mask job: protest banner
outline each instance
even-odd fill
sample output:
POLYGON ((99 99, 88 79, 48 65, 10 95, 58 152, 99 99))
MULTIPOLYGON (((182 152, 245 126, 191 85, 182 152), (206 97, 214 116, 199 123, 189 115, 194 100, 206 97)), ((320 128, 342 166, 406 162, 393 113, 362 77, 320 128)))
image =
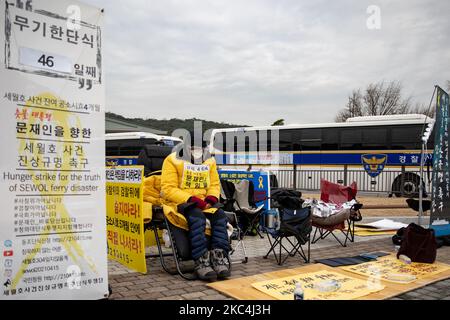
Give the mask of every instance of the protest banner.
POLYGON ((395 255, 388 255, 390 256, 380 257, 375 261, 349 266, 340 267, 344 270, 365 276, 378 278, 379 279, 390 282, 403 284, 415 282, 416 280, 438 274, 445 271, 450 270, 450 266, 442 263, 436 262, 432 264, 416 263, 407 264, 401 260, 397 259, 395 255), (398 280, 389 277, 397 275, 404 275, 406 276, 405 280, 398 280), (408 276, 413 276, 408 280, 408 276))
POLYGON ((384 286, 381 284, 359 279, 337 272, 325 270, 307 273, 281 278, 258 282, 252 284, 253 287, 279 300, 294 300, 294 291, 297 283, 301 283, 304 293, 304 300, 351 300, 383 290, 384 286), (319 290, 318 285, 324 281, 328 282, 335 281, 340 286, 337 290, 328 292, 319 290))
POLYGON ((248 180, 252 182, 254 187, 254 199, 257 206, 263 205, 266 210, 270 209, 270 202, 269 198, 270 192, 270 177, 269 172, 263 171, 253 171, 231 170, 220 170, 218 171, 220 179, 228 180, 234 183, 238 183, 242 180, 248 180))
POLYGON ((437 87, 436 114, 434 133, 435 137, 434 141, 432 185, 431 196, 432 200, 431 205, 430 224, 435 230, 437 236, 450 235, 450 183, 449 160, 450 153, 449 144, 449 128, 450 124, 449 111, 449 96, 442 88, 437 87))
POLYGON ((0 20, 4 30, 0 32, 1 54, 0 78, 2 115, 0 122, 2 129, 0 168, 0 198, 2 202, 2 215, 0 215, 1 285, 0 299, 100 299, 108 295, 105 211, 104 142, 105 101, 102 55, 103 10, 74 1, 35 0, 31 1, 16 0, 0 2, 0 20))
POLYGON ((128 167, 107 168, 106 173, 106 197, 108 257, 117 261, 124 265, 128 268, 142 273, 146 273, 145 246, 143 220, 143 172, 144 170, 142 166, 130 166, 128 167))

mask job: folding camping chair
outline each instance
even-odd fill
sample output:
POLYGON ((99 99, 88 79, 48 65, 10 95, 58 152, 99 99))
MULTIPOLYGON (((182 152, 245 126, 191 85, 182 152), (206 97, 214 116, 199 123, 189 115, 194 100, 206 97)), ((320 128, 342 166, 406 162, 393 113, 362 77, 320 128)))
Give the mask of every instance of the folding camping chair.
POLYGON ((227 217, 229 222, 233 228, 233 232, 229 239, 231 250, 229 253, 231 263, 248 263, 248 258, 242 231, 239 225, 237 216, 235 212, 224 211, 227 217), (232 259, 236 255, 238 251, 241 251, 243 258, 239 260, 232 259), (233 240, 235 240, 237 244, 233 245, 233 240))
MULTIPOLYGON (((358 202, 348 209, 344 209, 340 212, 326 218, 320 218, 313 216, 312 223, 315 228, 312 243, 316 243, 318 240, 327 238, 331 234, 341 246, 346 247, 347 241, 354 242, 354 230, 356 221, 361 221, 362 217, 360 211, 363 205, 358 202), (344 235, 344 242, 334 233, 338 231, 344 235)), ((356 200, 357 188, 356 182, 354 182, 349 186, 344 186, 321 179, 321 200, 328 203, 339 205, 352 200, 356 200)))
MULTIPOLYGON (((150 230, 153 231, 158 251, 158 254, 147 254, 145 258, 159 258, 162 268, 168 273, 172 275, 178 274, 183 278, 187 280, 193 280, 197 279, 194 270, 193 263, 191 268, 185 266, 184 264, 188 262, 193 262, 192 258, 188 231, 180 228, 172 224, 165 216, 162 207, 158 206, 152 206, 152 218, 150 222, 144 223, 144 231, 150 230), (170 252, 164 252, 159 236, 160 230, 166 230, 170 239, 171 247, 170 252), (169 267, 165 257, 172 257, 175 265, 175 269, 169 267)), ((144 165, 146 176, 156 175, 160 175, 164 160, 172 151, 171 147, 155 145, 147 145, 142 151, 138 159, 138 164, 144 165)), ((231 269, 231 260, 229 256, 226 258, 231 269)), ((207 235, 208 247, 210 243, 210 239, 207 235)))
MULTIPOLYGON (((284 189, 279 189, 276 194, 272 194, 271 198, 273 210, 277 210, 279 218, 279 225, 274 228, 266 225, 264 219, 263 229, 266 233, 270 244, 270 249, 264 257, 266 260, 272 252, 278 265, 282 265, 286 261, 288 257, 292 257, 298 254, 308 264, 310 260, 310 249, 311 239, 310 235, 312 230, 311 215, 310 207, 302 208, 301 192, 284 189), (283 243, 285 239, 293 248, 289 249, 283 243), (282 259, 283 249, 287 255, 282 259), (302 247, 307 243, 307 251, 302 247), (295 240, 291 240, 292 236, 295 240)), ((269 211, 265 214, 271 214, 269 211)))
MULTIPOLYGON (((189 258, 190 252, 188 247, 178 245, 186 242, 183 236, 183 230, 172 228, 165 216, 162 207, 152 205, 152 218, 150 222, 144 222, 144 231, 153 231, 158 251, 158 254, 147 254, 145 258, 159 258, 162 268, 168 273, 173 275, 178 274, 188 280, 196 279, 194 275, 185 271, 180 264, 189 258), (167 230, 171 244, 171 252, 164 252, 160 239, 159 230, 167 230), (172 256, 175 264, 175 270, 169 268, 165 259, 165 258, 172 256)), ((146 177, 153 175, 160 175, 164 159, 172 152, 172 148, 168 146, 156 145, 145 145, 139 155, 137 165, 144 165, 144 173, 146 177)))
POLYGON ((221 201, 224 205, 224 211, 233 212, 237 215, 237 221, 240 228, 242 237, 248 235, 254 228, 261 239, 264 238, 258 228, 259 222, 263 208, 262 206, 258 207, 255 202, 254 197, 254 186, 252 181, 246 180, 242 180, 237 183, 234 183, 228 180, 221 179, 221 201))

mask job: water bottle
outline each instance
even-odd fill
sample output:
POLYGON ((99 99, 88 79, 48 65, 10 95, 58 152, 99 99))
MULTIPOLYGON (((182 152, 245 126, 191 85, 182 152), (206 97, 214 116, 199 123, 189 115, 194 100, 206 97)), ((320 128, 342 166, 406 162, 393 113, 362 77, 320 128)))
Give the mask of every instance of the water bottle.
POLYGON ((294 300, 304 300, 304 292, 301 283, 296 283, 296 286, 294 292, 294 300))
POLYGON ((275 228, 275 223, 276 215, 274 211, 272 210, 268 210, 265 214, 265 219, 264 223, 266 228, 271 229, 275 228))

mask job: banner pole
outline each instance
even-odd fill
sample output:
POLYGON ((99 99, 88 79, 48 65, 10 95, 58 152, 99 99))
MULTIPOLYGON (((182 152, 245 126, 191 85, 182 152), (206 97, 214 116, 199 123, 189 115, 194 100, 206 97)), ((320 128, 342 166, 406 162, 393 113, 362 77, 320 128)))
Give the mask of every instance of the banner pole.
POLYGON ((425 150, 424 146, 424 142, 422 142, 421 147, 421 156, 420 171, 420 175, 419 194, 419 206, 418 221, 418 225, 421 225, 422 223, 423 209, 423 177, 424 157, 424 150, 425 150))

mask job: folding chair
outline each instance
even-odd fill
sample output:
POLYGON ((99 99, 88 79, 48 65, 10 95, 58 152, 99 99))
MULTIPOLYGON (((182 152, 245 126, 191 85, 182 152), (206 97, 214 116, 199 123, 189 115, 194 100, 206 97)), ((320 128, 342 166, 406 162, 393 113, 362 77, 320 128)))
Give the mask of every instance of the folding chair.
POLYGON ((229 253, 230 258, 232 263, 248 263, 248 258, 247 253, 241 229, 239 225, 236 213, 232 212, 224 211, 228 219, 228 221, 233 227, 233 232, 230 238, 229 238, 231 250, 229 253), (234 260, 233 258, 239 250, 242 252, 243 258, 240 260, 234 260), (233 240, 235 240, 237 244, 233 245, 233 240))
POLYGON ((237 216, 238 223, 242 232, 241 235, 244 236, 249 234, 251 230, 256 229, 257 234, 262 238, 264 238, 258 227, 261 214, 264 208, 262 206, 258 207, 254 200, 254 187, 253 182, 246 180, 242 180, 236 183, 226 180, 221 180, 221 201, 224 205, 224 211, 235 212, 237 216))
MULTIPOLYGON (((316 243, 318 240, 327 238, 328 236, 332 235, 341 246, 346 247, 347 241, 354 242, 354 230, 356 221, 361 221, 362 218, 360 210, 363 205, 357 202, 350 208, 341 210, 340 212, 325 218, 320 218, 313 216, 313 226, 316 228, 314 232, 312 243, 316 243), (344 241, 338 238, 335 232, 339 232, 344 235, 344 241)), ((344 186, 321 179, 321 200, 324 202, 339 205, 352 200, 356 200, 357 188, 356 182, 354 182, 349 186, 344 186)))
MULTIPOLYGON (((150 230, 153 231, 158 252, 157 254, 147 254, 145 258, 159 258, 162 268, 168 273, 172 275, 178 274, 183 278, 187 280, 195 280, 197 278, 194 272, 194 264, 190 268, 184 265, 186 262, 193 262, 190 245, 189 232, 172 224, 165 216, 161 206, 152 206, 152 219, 148 222, 144 222, 144 231, 150 230), (159 236, 160 230, 167 230, 171 245, 171 252, 164 252, 159 236), (172 257, 176 268, 169 268, 168 264, 165 258, 172 257)), ((171 147, 155 145, 147 145, 141 153, 139 157, 138 164, 144 165, 146 176, 156 175, 160 175, 164 160, 172 151, 171 147)), ((228 254, 226 258, 231 269, 231 260, 228 254)), ((210 237, 207 235, 208 247, 210 244, 210 237)))
MULTIPOLYGON (((189 235, 188 231, 187 231, 172 224, 165 216, 161 207, 153 207, 153 215, 152 220, 144 225, 144 230, 153 230, 158 251, 158 254, 150 254, 146 255, 146 258, 159 258, 162 268, 168 273, 172 275, 178 274, 183 278, 187 280, 195 280, 197 278, 194 272, 194 268, 193 263, 191 268, 182 265, 187 262, 193 262, 191 251, 189 235), (159 236, 158 231, 166 229, 170 240, 171 252, 164 252, 159 236), (165 257, 172 257, 175 264, 175 269, 169 268, 166 261, 165 257)), ((232 261, 230 255, 236 248, 231 247, 232 241, 230 237, 230 244, 231 250, 227 256, 227 263, 231 269, 232 261)), ((208 248, 210 245, 210 236, 206 236, 208 248)))
POLYGON ((310 260, 310 249, 311 239, 310 235, 312 230, 311 215, 310 207, 302 208, 302 201, 300 198, 301 194, 299 191, 295 194, 290 190, 278 190, 281 191, 278 195, 271 195, 272 207, 278 209, 279 221, 279 226, 272 228, 263 223, 263 229, 266 233, 270 244, 270 249, 264 257, 266 260, 272 252, 278 265, 282 265, 286 261, 288 257, 292 257, 298 254, 308 264, 310 260), (292 248, 288 249, 283 242, 284 239, 290 244, 292 248), (282 259, 283 250, 287 255, 282 259), (307 244, 307 251, 302 247, 307 244), (291 240, 292 236, 295 240, 291 240))
MULTIPOLYGON (((233 233, 229 240, 235 240, 238 242, 233 246, 230 242, 231 248, 230 256, 232 257, 238 250, 242 251, 243 255, 242 263, 248 263, 248 258, 244 241, 244 233, 239 222, 238 217, 235 211, 235 201, 234 197, 236 189, 234 183, 228 180, 221 179, 221 188, 220 201, 223 206, 222 208, 227 216, 229 222, 233 227, 233 233)), ((235 262, 232 260, 233 264, 235 262)))
MULTIPOLYGON (((190 248, 179 244, 185 244, 188 240, 187 236, 183 235, 184 230, 177 228, 169 223, 165 216, 161 206, 152 205, 152 219, 148 222, 144 222, 144 231, 153 231, 158 251, 158 254, 147 254, 145 258, 159 258, 162 268, 168 273, 173 275, 178 274, 185 279, 192 280, 196 278, 193 273, 193 269, 186 271, 181 265, 183 261, 188 261, 190 257, 190 248), (159 231, 167 230, 171 244, 171 248, 170 252, 164 252, 160 239, 159 231), (172 257, 175 264, 175 270, 168 267, 165 257, 172 257)), ((164 160, 172 151, 172 147, 157 145, 145 145, 139 155, 137 165, 144 165, 144 172, 146 177, 154 175, 161 176, 161 171, 164 160)))

